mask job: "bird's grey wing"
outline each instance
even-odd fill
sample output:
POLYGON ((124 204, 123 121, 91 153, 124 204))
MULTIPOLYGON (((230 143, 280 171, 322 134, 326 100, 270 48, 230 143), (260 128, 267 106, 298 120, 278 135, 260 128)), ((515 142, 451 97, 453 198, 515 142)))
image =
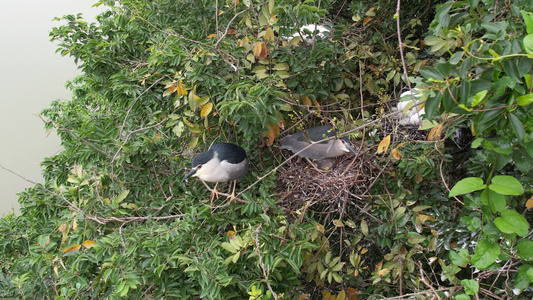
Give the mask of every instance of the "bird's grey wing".
MULTIPOLYGON (((300 141, 319 141, 324 139, 327 137, 331 138, 335 136, 334 130, 332 130, 332 127, 328 125, 323 125, 319 126, 313 127, 298 133, 299 134, 298 139, 300 141)), ((327 141, 322 142, 327 144, 327 141)))

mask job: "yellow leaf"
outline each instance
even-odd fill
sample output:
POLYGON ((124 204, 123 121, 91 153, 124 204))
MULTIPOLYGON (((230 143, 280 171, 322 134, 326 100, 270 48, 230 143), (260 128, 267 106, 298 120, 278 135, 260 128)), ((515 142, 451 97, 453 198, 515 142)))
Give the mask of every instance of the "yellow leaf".
POLYGON ((162 137, 160 132, 158 132, 156 136, 156 139, 161 139, 162 137))
POLYGON ((341 290, 337 296, 337 300, 345 300, 346 298, 346 294, 344 290, 341 290))
POLYGON ((62 234, 64 232, 66 228, 66 224, 64 223, 60 225, 59 230, 62 234))
POLYGON ((78 251, 81 247, 81 245, 77 244, 75 245, 74 245, 70 247, 68 247, 65 251, 64 249, 64 253, 75 251, 78 251))
POLYGON ((93 248, 96 243, 95 241, 87 240, 83 243, 83 246, 88 249, 93 248))
POLYGON ((439 140, 441 136, 443 128, 443 124, 438 124, 438 125, 432 128, 428 135, 427 139, 428 141, 435 140, 439 140))
POLYGON ((336 219, 332 221, 335 226, 340 227, 344 227, 344 225, 342 221, 338 220, 336 220, 336 219))
POLYGON ((367 222, 363 219, 361 222, 361 230, 364 236, 367 236, 369 233, 369 228, 367 222))
POLYGON ((297 37, 292 38, 289 43, 289 45, 295 46, 298 45, 299 41, 300 43, 302 39, 300 36, 295 36, 297 37))
POLYGON ((269 24, 272 25, 276 23, 278 19, 277 18, 275 14, 271 14, 271 17, 269 21, 269 24))
POLYGON ((526 203, 526 207, 528 210, 533 208, 533 196, 527 200, 526 203))
POLYGON ((181 80, 180 80, 176 88, 178 95, 187 95, 188 92, 187 91, 185 87, 185 86, 181 80))
POLYGON ((201 107, 205 105, 209 102, 209 96, 206 96, 200 97, 196 95, 194 95, 194 101, 196 101, 197 106, 201 107))
POLYGON ((419 214, 421 215, 417 215, 416 220, 416 222, 420 224, 424 224, 427 221, 432 221, 432 222, 436 221, 435 218, 432 217, 427 215, 419 214))
POLYGON ((366 17, 363 22, 363 26, 367 26, 365 25, 373 19, 370 17, 366 17))
POLYGON ((265 40, 270 41, 275 39, 275 36, 273 31, 269 26, 266 30, 266 31, 264 36, 265 40))
POLYGON ((304 95, 303 95, 298 98, 302 101, 303 105, 311 106, 312 104, 312 103, 309 97, 308 97, 304 95))
POLYGON ((209 39, 216 37, 218 35, 215 33, 211 33, 213 34, 210 34, 206 37, 209 39))
POLYGON ((72 229, 75 230, 77 229, 77 221, 75 218, 73 221, 72 229))
POLYGON ((400 146, 395 147, 395 148, 391 150, 391 155, 397 160, 401 160, 402 158, 402 154, 398 151, 398 147, 400 146))
POLYGON ((377 272, 378 275, 380 276, 384 276, 388 274, 389 273, 389 269, 387 268, 383 268, 385 269, 382 269, 378 271, 377 272))
POLYGON ((323 296, 322 300, 329 300, 332 298, 330 297, 335 297, 331 295, 331 292, 329 291, 323 291, 323 296))
POLYGON ((391 137, 392 136, 388 135, 379 143, 378 147, 377 154, 381 154, 386 152, 390 144, 391 137))
POLYGON ((200 113, 201 118, 204 118, 210 114, 213 108, 213 103, 210 102, 203 106, 200 113))
POLYGON ((256 42, 254 47, 253 49, 253 53, 255 57, 259 57, 261 56, 262 48, 262 42, 256 42))
POLYGON ((317 101, 316 99, 312 99, 313 105, 316 107, 317 111, 321 111, 321 109, 320 105, 317 101))

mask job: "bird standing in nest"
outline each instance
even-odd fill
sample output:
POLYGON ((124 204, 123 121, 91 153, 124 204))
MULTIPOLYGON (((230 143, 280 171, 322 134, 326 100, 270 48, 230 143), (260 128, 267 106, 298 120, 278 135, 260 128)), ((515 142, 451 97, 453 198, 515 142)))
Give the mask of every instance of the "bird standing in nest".
POLYGON ((323 169, 325 168, 329 169, 332 165, 330 158, 333 158, 344 154, 350 152, 357 156, 357 153, 350 143, 348 137, 336 137, 335 130, 332 126, 326 125, 319 126, 310 128, 285 137, 280 140, 281 149, 287 149, 301 157, 308 159, 312 159, 318 162, 318 166, 323 169))
POLYGON ((186 175, 182 181, 186 181, 189 177, 196 177, 203 181, 212 182, 216 182, 215 188, 211 190, 212 194, 211 201, 216 196, 218 199, 218 192, 216 188, 219 182, 224 182, 233 181, 233 189, 231 195, 228 197, 232 202, 235 198, 235 191, 237 180, 241 179, 246 173, 249 166, 249 162, 247 158, 246 151, 241 147, 237 145, 229 143, 219 143, 211 146, 208 150, 197 155, 192 161, 192 169, 186 175))

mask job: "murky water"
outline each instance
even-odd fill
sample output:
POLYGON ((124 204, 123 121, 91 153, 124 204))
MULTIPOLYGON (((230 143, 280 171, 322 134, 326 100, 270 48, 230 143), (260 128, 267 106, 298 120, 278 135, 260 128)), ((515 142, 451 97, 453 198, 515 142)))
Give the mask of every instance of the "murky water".
MULTIPOLYGON (((55 53, 57 46, 50 42, 49 32, 51 28, 63 24, 56 21, 52 23, 52 18, 70 14, 83 13, 85 19, 91 22, 102 9, 90 7, 97 0, 34 0, 18 1, 0 0, 0 71, 0 164, 27 179, 36 182, 43 182, 39 165, 43 158, 51 156, 60 149, 60 142, 55 132, 47 133, 37 114, 51 102, 56 99, 69 99, 70 93, 65 87, 65 82, 80 73, 71 57, 63 57, 55 53)), ((16 194, 33 185, 32 184, 8 171, 0 168, 0 216, 19 208, 16 194)))

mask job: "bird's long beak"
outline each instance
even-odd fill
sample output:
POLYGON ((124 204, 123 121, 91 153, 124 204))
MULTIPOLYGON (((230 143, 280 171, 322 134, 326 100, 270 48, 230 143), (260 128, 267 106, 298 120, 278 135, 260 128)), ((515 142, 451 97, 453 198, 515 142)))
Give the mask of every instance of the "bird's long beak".
POLYGON ((187 173, 182 181, 187 181, 188 178, 192 176, 197 172, 198 168, 197 169, 196 167, 192 169, 187 173))
POLYGON ((355 150, 349 143, 345 143, 346 148, 352 153, 356 156, 357 156, 357 152, 355 150))

